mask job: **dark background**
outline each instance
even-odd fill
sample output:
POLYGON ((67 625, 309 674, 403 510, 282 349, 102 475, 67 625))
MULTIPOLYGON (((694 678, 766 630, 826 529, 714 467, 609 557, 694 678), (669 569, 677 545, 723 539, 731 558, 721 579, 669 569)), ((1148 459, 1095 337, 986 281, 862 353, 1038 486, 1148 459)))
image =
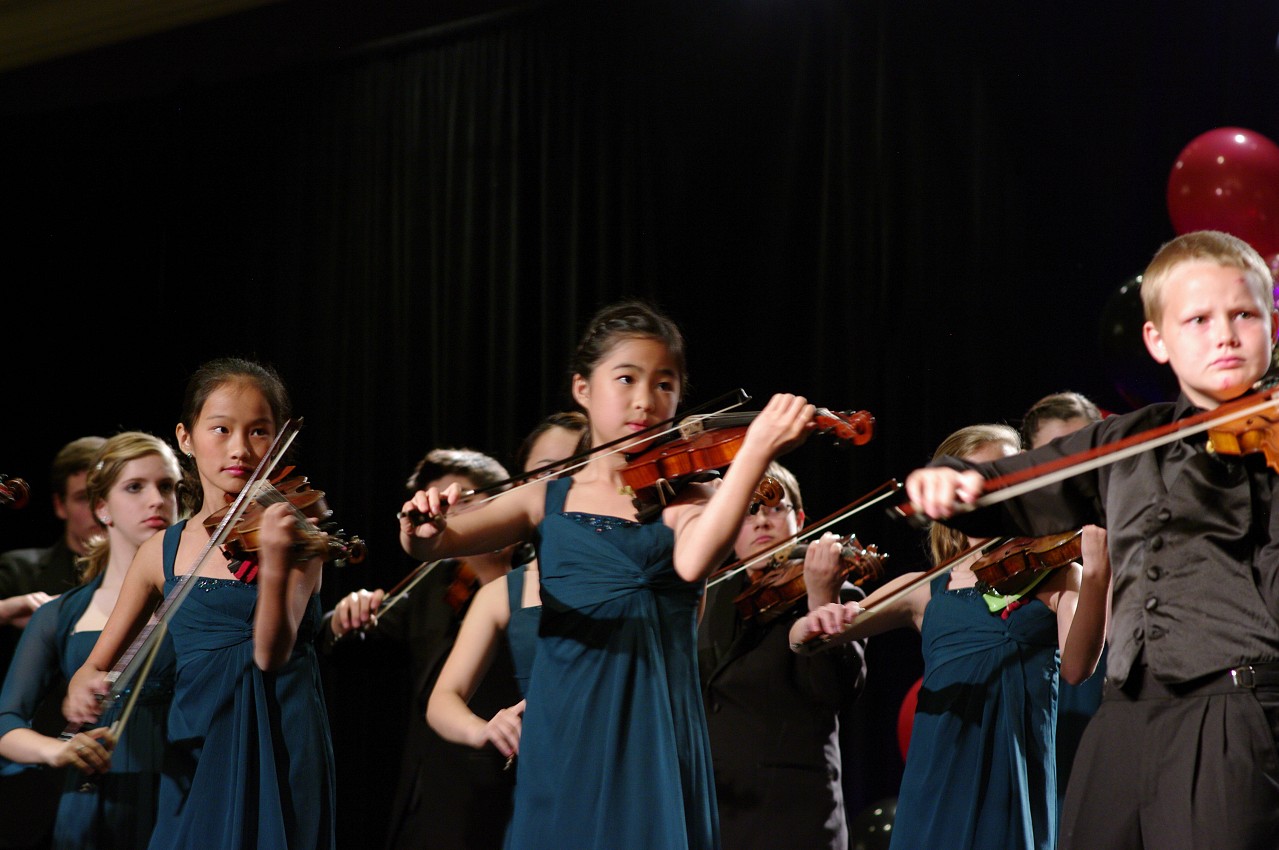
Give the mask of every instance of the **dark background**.
MULTIPOLYGON (((281 369, 306 425, 298 442, 300 471, 326 492, 344 529, 369 541, 369 560, 325 576, 326 602, 358 586, 390 586, 412 565, 394 539, 404 479, 427 448, 467 444, 509 461, 521 437, 548 412, 568 406, 566 360, 587 317, 600 305, 630 294, 654 300, 683 326, 689 341, 693 404, 740 386, 760 405, 774 391, 800 392, 824 407, 874 413, 875 439, 859 448, 817 437, 784 460, 799 476, 811 517, 821 516, 925 462, 948 432, 982 420, 1014 423, 1043 394, 1073 388, 1115 413, 1176 392, 1141 349, 1133 296, 1119 293, 1172 232, 1164 197, 1171 165, 1185 145, 1206 130, 1235 125, 1277 139, 1276 7, 1272 2, 1071 4, 706 0, 697 4, 463 3, 410 12, 393 3, 285 3, 0 74, 5 417, 0 418, 0 472, 32 482, 33 505, 0 514, 0 548, 46 544, 58 529, 47 505, 47 463, 70 438, 131 428, 171 435, 186 375, 208 356, 255 355, 281 369)), ((389 806, 403 693, 391 653, 370 653, 366 667, 328 671, 339 771, 341 838, 379 835, 389 806)), ((897 707, 920 672, 917 635, 896 633, 871 641, 869 687, 846 729, 850 816, 898 789, 897 707)), ((887 552, 893 573, 925 566, 919 534, 874 509, 841 528, 887 552)))

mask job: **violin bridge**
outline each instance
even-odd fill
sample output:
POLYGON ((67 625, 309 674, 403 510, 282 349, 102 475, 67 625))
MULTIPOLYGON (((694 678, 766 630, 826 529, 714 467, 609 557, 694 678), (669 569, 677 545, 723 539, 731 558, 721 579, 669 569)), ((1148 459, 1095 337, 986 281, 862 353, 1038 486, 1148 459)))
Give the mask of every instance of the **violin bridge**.
POLYGON ((705 432, 705 421, 706 417, 701 415, 697 415, 688 417, 679 423, 678 428, 681 438, 688 440, 695 438, 705 432))

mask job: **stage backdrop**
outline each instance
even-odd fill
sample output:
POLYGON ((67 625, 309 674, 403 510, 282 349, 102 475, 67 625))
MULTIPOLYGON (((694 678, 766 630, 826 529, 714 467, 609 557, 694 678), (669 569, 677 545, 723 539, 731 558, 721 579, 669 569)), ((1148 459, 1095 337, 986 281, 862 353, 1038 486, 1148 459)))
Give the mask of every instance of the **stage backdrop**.
MULTIPOLYGON (((278 366, 306 423, 298 444, 299 470, 326 492, 343 528, 369 541, 368 562, 325 575, 326 602, 360 586, 390 586, 413 564, 397 549, 395 517, 409 470, 429 447, 470 445, 509 460, 522 435, 547 413, 568 406, 566 360, 588 315, 624 295, 649 298, 674 316, 688 333, 692 404, 740 386, 760 405, 776 390, 803 393, 822 406, 873 412, 877 433, 866 447, 838 447, 820 436, 784 460, 799 474, 811 515, 821 516, 923 463, 949 431, 979 421, 1012 421, 1042 394, 1074 388, 1114 411, 1170 392, 1161 376, 1123 383, 1139 327, 1103 346, 1106 305, 1173 233, 1163 199, 1171 165, 1184 144, 1209 128, 1235 124, 1279 139, 1274 45, 1279 13, 1271 3, 1035 6, 1008 3, 706 1, 698 3, 539 3, 389 41, 272 62, 271 41, 295 46, 306 31, 256 32, 252 56, 239 41, 202 45, 222 62, 196 67, 161 37, 106 53, 118 59, 164 50, 164 63, 131 62, 128 76, 85 62, 0 76, 0 154, 5 165, 3 278, 6 400, 0 470, 36 484, 35 504, 0 516, 0 546, 37 545, 53 534, 45 471, 58 446, 79 435, 137 428, 171 436, 186 375, 206 357, 238 352, 278 366)), ((329 686, 339 758, 342 835, 377 837, 389 805, 402 693, 392 658, 361 671, 332 671, 329 686)), ((920 672, 917 637, 898 634, 871 641, 869 688, 846 729, 850 813, 895 793, 902 766, 894 731, 899 703, 920 672)), ((842 528, 888 552, 893 573, 925 567, 920 534, 874 510, 842 528)))

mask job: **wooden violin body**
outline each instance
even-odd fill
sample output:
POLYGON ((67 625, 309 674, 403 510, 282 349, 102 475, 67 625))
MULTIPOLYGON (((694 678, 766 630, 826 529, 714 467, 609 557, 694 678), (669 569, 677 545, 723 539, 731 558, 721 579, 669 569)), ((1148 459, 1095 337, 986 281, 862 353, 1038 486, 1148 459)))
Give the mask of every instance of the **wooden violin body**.
MULTIPOLYGON (((324 522, 332 516, 323 491, 313 489, 305 476, 293 476, 277 483, 263 484, 261 491, 228 534, 222 547, 228 556, 238 561, 256 562, 261 548, 261 522, 266 507, 273 503, 282 502, 289 504, 298 522, 299 538, 297 553, 299 558, 319 556, 328 561, 358 563, 365 557, 365 545, 358 537, 346 540, 339 531, 324 532, 307 520, 314 518, 324 522)), ((204 521, 205 527, 212 533, 220 524, 230 507, 228 506, 215 512, 204 521)))
POLYGON ((977 578, 977 588, 983 592, 992 592, 1007 596, 1021 592, 1043 572, 1057 569, 1078 560, 1081 556, 1082 531, 1078 530, 1040 538, 1007 538, 994 541, 971 567, 977 578))
MULTIPOLYGON (((744 441, 749 423, 758 413, 746 413, 700 419, 683 429, 685 436, 654 446, 630 458, 621 471, 622 478, 632 495, 642 522, 671 503, 684 484, 718 477, 719 471, 731 464, 744 441)), ((818 432, 832 433, 839 439, 862 445, 872 438, 874 417, 866 411, 835 413, 819 408, 815 416, 818 432)), ((765 490, 758 490, 751 506, 752 513, 761 504, 775 504, 781 499, 781 488, 775 482, 765 490)))
MULTIPOLYGON (((789 551, 780 553, 773 561, 777 565, 767 570, 733 600, 743 621, 764 624, 773 621, 807 596, 803 559, 809 544, 800 544, 789 551)), ((863 548, 853 534, 841 539, 840 568, 841 581, 848 581, 857 586, 882 578, 884 572, 883 563, 888 555, 879 553, 874 544, 863 548)))

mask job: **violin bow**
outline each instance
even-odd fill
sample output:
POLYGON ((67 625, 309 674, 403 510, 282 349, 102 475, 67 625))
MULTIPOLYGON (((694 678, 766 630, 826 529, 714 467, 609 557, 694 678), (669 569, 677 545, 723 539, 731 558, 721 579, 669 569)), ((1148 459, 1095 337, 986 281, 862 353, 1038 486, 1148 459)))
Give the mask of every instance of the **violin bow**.
MULTIPOLYGON (((475 509, 495 499, 536 483, 548 474, 563 474, 580 469, 596 458, 618 454, 670 434, 683 432, 691 420, 703 419, 722 414, 739 407, 752 397, 743 390, 737 389, 722 394, 677 416, 654 424, 643 430, 599 445, 573 456, 484 487, 461 492, 461 497, 489 494, 486 498, 466 505, 466 509, 475 509), (725 402, 725 406, 704 415, 697 412, 725 402)), ((397 519, 408 515, 404 510, 397 513, 397 519)))
MULTIPOLYGON (((375 626, 378 618, 409 596, 410 592, 438 566, 448 559, 442 559, 434 561, 421 563, 388 592, 369 626, 375 626)), ((351 630, 363 637, 367 629, 351 630)), ((353 632, 349 631, 344 633, 341 637, 353 632)))
MULTIPOLYGON (((1279 389, 1268 389, 1208 411, 1132 435, 1111 443, 1062 457, 986 481, 983 494, 973 503, 957 505, 956 510, 966 512, 998 503, 1160 446, 1197 434, 1228 422, 1270 410, 1279 410, 1279 389)), ((894 510, 901 517, 920 520, 919 508, 912 503, 897 506, 894 510)))
MULTIPOLYGON (((257 467, 247 481, 189 570, 178 577, 175 587, 158 607, 155 613, 106 677, 111 687, 102 698, 102 715, 110 710, 130 687, 133 692, 112 728, 118 740, 157 654, 172 617, 195 584, 193 580, 210 553, 223 545, 234 527, 293 442, 302 426, 302 419, 286 421, 257 467)), ((62 739, 69 739, 83 727, 72 722, 62 733, 62 739)))
POLYGON ((870 492, 802 530, 795 536, 771 548, 767 549, 748 558, 725 566, 707 579, 706 588, 712 587, 738 574, 742 571, 778 555, 834 525, 847 519, 883 501, 901 490, 897 481, 891 479, 870 492))

